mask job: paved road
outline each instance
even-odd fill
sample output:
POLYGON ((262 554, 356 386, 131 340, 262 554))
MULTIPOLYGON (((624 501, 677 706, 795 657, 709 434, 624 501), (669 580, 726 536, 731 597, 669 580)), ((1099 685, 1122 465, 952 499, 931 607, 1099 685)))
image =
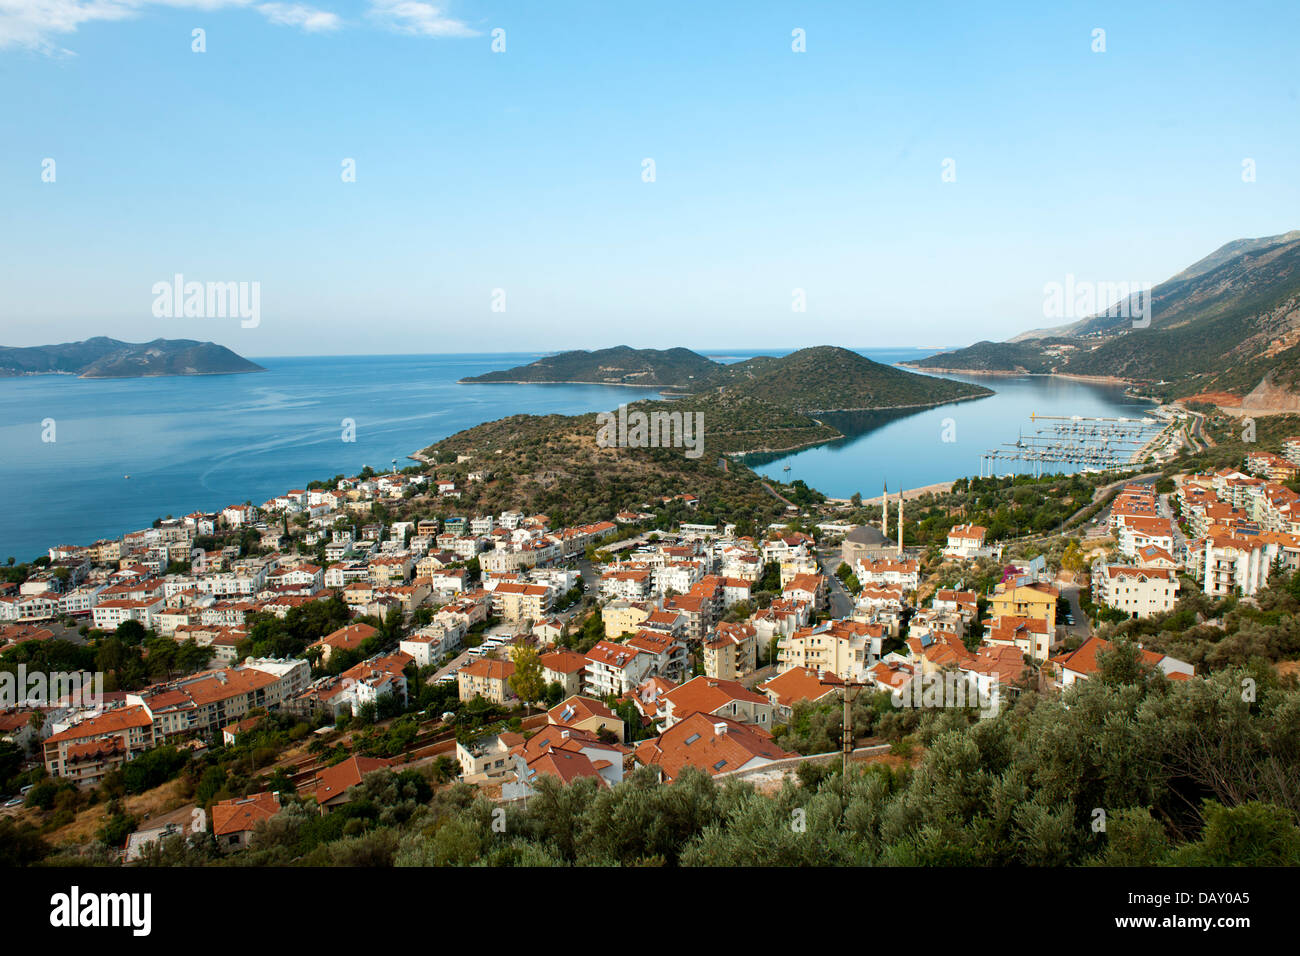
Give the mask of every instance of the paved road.
POLYGON ((1203 443, 1207 449, 1215 444, 1203 428, 1205 416, 1201 413, 1188 410, 1188 412, 1193 418, 1193 423, 1190 433, 1191 437, 1203 443))
POLYGON ((777 492, 770 484, 763 482, 762 485, 768 492, 791 508, 799 509, 797 505, 777 492))
POLYGON ((847 618, 852 614, 855 604, 853 596, 849 594, 834 572, 841 562, 840 552, 829 549, 818 549, 817 554, 820 568, 829 581, 830 609, 832 617, 836 619, 847 618))
POLYGON ((471 661, 467 649, 459 654, 455 659, 440 669, 428 678, 426 682, 428 684, 436 683, 439 679, 447 675, 453 670, 457 670, 471 661))
MULTIPOLYGON (((1145 483, 1146 478, 1160 478, 1161 472, 1144 472, 1128 478, 1121 479, 1096 488, 1089 504, 1079 509, 1063 522, 1063 526, 1067 526, 1081 514, 1101 500, 1113 490, 1129 483, 1145 483)), ((1096 524, 1107 514, 1108 510, 1104 508, 1088 524, 1096 524)))
MULTIPOLYGON (((595 599, 598 593, 599 574, 584 556, 573 561, 580 573, 585 596, 595 599)), ((428 679, 427 683, 433 683, 453 670, 457 670, 471 662, 468 647, 453 660, 436 672, 428 679)), ((583 611, 583 602, 579 601, 570 608, 550 615, 564 623, 572 622, 583 611)), ((515 634, 514 626, 501 624, 494 627, 484 633, 484 637, 501 634, 515 634)))
POLYGON ((1061 641, 1070 636, 1082 638, 1086 638, 1090 633, 1087 618, 1083 613, 1079 601, 1079 584, 1066 584, 1058 582, 1057 586, 1063 599, 1068 603, 1070 612, 1076 622, 1073 626, 1062 623, 1057 628, 1057 640, 1061 641))

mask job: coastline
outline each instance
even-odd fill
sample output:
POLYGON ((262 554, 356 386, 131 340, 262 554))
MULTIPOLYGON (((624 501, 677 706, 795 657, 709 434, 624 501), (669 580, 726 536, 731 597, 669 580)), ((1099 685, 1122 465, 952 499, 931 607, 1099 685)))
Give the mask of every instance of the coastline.
POLYGON ((1053 371, 1045 373, 1022 370, 997 370, 946 368, 919 365, 911 362, 896 363, 900 366, 919 371, 943 374, 995 377, 1040 377, 1049 378, 1053 377, 1096 384, 1120 385, 1131 387, 1139 384, 1131 380, 1115 376, 1102 376, 1053 371))
POLYGON ((476 381, 467 378, 457 379, 456 384, 483 384, 488 385, 497 384, 534 385, 592 385, 610 387, 618 387, 641 388, 649 390, 660 390, 681 388, 681 386, 655 384, 631 383, 616 381, 549 380, 504 380, 476 381))
MULTIPOLYGON (((898 501, 901 495, 902 500, 907 501, 922 497, 928 494, 944 494, 950 492, 957 479, 941 482, 889 494, 890 500, 894 502, 898 501)), ((862 498, 863 506, 871 505, 880 506, 883 500, 883 495, 872 498, 862 498)), ((845 498, 834 498, 828 497, 827 502, 849 504, 851 499, 845 498)))
POLYGON ((784 455, 836 441, 845 437, 842 433, 835 436, 806 442, 785 448, 771 449, 755 449, 727 452, 723 452, 723 457, 739 461, 749 467, 743 460, 746 456, 755 455, 784 455))
POLYGON ((12 373, 0 372, 0 380, 52 376, 65 376, 83 380, 94 381, 129 380, 145 378, 186 378, 203 376, 249 374, 269 371, 264 366, 255 368, 223 371, 142 373, 137 375, 88 375, 80 373, 55 370, 36 372, 26 372, 12 373))
MULTIPOLYGON (((817 419, 816 415, 922 410, 984 399, 997 393, 989 388, 988 394, 967 396, 924 403, 856 408, 797 410, 799 414, 808 416, 818 425, 835 429, 836 435, 779 448, 754 448, 723 452, 723 457, 743 462, 744 457, 755 455, 769 455, 782 456, 844 439, 850 437, 835 426, 817 419)), ((493 382, 487 383, 467 382, 462 378, 456 384, 560 384, 597 385, 618 387, 618 383, 584 382, 493 382)), ((674 386, 628 386, 661 390, 661 398, 668 400, 684 399, 700 393, 689 392, 663 395, 662 390, 674 386)), ((432 460, 424 456, 421 451, 405 455, 408 459, 426 464, 433 464, 432 460)))
POLYGON ((222 375, 250 374, 269 371, 263 366, 251 369, 232 370, 222 371, 191 372, 167 373, 146 373, 138 375, 129 375, 117 376, 113 375, 97 376, 69 373, 80 379, 100 381, 146 378, 183 378, 222 375))
POLYGON ((971 395, 925 403, 917 403, 889 406, 880 406, 859 408, 796 410, 810 417, 821 414, 847 414, 877 412, 887 412, 912 409, 917 409, 921 410, 983 399, 998 394, 990 388, 987 395, 971 395))
MULTIPOLYGON (((775 458, 796 455, 804 451, 835 445, 853 436, 835 428, 836 434, 823 437, 812 437, 789 446, 769 448, 757 447, 721 453, 728 460, 737 462, 761 475, 761 465, 753 465, 747 460, 752 457, 775 458)), ((977 401, 993 396, 980 394, 903 405, 841 410, 845 414, 856 412, 879 413, 897 412, 901 416, 915 414, 923 410, 972 401, 977 401)), ((336 466, 330 463, 317 468, 314 463, 304 469, 301 463, 293 470, 297 477, 288 478, 285 487, 302 487, 304 481, 326 479, 337 471, 347 471, 347 465, 336 466)), ((399 459, 403 458, 409 463, 407 467, 432 468, 436 463, 433 455, 426 453, 429 446, 428 436, 417 436, 419 443, 410 453, 400 453, 401 444, 410 447, 404 440, 393 450, 399 459)), ((166 509, 182 513, 188 510, 212 508, 216 504, 202 499, 214 491, 199 483, 187 491, 177 492, 185 495, 185 500, 170 506, 166 509)), ((12 547, 21 552, 35 546, 33 553, 38 554, 46 550, 47 542, 61 540, 68 536, 59 531, 51 537, 44 537, 50 529, 44 529, 38 534, 34 529, 29 532, 24 524, 21 531, 31 535, 31 541, 13 542, 12 547)), ((134 527, 128 518, 122 522, 114 520, 99 529, 90 529, 85 532, 94 537, 117 536, 134 527)), ((274 368, 259 367, 255 369, 218 372, 203 372, 183 374, 129 376, 181 379, 203 375, 230 375, 241 374, 245 371, 274 371, 274 368)), ((906 491, 906 497, 911 498, 930 492, 942 492, 951 488, 953 481, 942 481, 906 491)), ((257 499, 262 493, 253 486, 238 487, 229 493, 230 500, 257 499)), ((135 507, 134 499, 139 497, 135 491, 130 495, 116 495, 115 506, 125 509, 135 507)), ((119 471, 144 474, 143 465, 134 461, 129 464, 123 464, 119 471)), ((475 419, 478 424, 485 424, 495 419, 493 415, 480 413, 475 419)), ((970 477, 974 469, 967 471, 958 467, 951 470, 960 477, 970 477)), ((467 424, 462 428, 453 430, 453 434, 476 426, 467 424)), ((662 387, 642 385, 641 388, 662 391, 662 387)), ((819 415, 815 420, 819 424, 825 425, 830 424, 819 415)), ((140 520, 146 524, 149 517, 156 516, 156 510, 140 520)), ((38 374, 69 375, 75 373, 51 372, 38 374)), ((515 402, 509 398, 502 406, 515 406, 515 402)), ((578 383, 600 385, 608 387, 610 383, 578 383)), ((917 478, 924 480, 929 475, 919 474, 917 478)), ((867 499, 879 504, 880 498, 867 499)), ((562 384, 558 383, 520 383, 525 384, 562 384)), ((778 432, 766 437, 780 437, 778 432)), ((134 395, 138 390, 126 389, 134 395)), ((829 411, 825 416, 830 417, 835 413, 829 411)), ((999 387, 994 394, 1005 391, 999 387)), ((774 481, 781 481, 781 476, 777 475, 774 481)), ((440 439, 430 442, 436 445, 440 439)), ((196 476, 194 480, 198 481, 201 476, 196 476)), ((1077 376, 1066 376, 1072 378, 1082 378, 1077 376)), ((390 456, 386 454, 382 457, 386 459, 390 456)), ((103 523, 96 520, 95 525, 103 523)), ((148 507, 147 503, 139 506, 148 507)))

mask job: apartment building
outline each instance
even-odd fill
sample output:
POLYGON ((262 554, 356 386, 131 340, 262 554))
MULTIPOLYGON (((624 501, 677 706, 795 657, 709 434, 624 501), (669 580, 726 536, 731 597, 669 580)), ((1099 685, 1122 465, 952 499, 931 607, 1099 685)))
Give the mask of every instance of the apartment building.
POLYGON ((757 654, 758 640, 756 626, 742 622, 733 623, 725 622, 719 624, 712 635, 704 640, 702 645, 705 673, 708 677, 734 681, 749 675, 757 669, 757 654))
POLYGON ((1093 568, 1092 580, 1093 598, 1134 618, 1144 618, 1153 614, 1171 611, 1176 603, 1179 585, 1176 572, 1169 568, 1104 565, 1093 568))

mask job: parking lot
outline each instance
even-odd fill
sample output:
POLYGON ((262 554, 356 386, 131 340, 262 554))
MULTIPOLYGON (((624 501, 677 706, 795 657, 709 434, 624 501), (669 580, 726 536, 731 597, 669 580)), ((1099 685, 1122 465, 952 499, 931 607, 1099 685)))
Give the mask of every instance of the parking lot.
POLYGON ((507 648, 515 634, 509 625, 498 625, 485 631, 483 643, 475 648, 470 648, 458 654, 456 658, 429 678, 429 683, 438 683, 454 681, 460 669, 480 658, 489 650, 507 648))

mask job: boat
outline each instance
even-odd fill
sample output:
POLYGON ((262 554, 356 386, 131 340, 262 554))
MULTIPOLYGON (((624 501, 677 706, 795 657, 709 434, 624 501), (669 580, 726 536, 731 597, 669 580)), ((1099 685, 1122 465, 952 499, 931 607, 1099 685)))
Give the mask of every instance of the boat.
POLYGON ((124 474, 124 479, 129 479, 132 477, 128 474, 126 474, 125 476, 124 474))
POLYGON ((782 470, 786 472, 788 472, 791 470, 791 466, 787 465, 788 466, 784 466, 782 470))

